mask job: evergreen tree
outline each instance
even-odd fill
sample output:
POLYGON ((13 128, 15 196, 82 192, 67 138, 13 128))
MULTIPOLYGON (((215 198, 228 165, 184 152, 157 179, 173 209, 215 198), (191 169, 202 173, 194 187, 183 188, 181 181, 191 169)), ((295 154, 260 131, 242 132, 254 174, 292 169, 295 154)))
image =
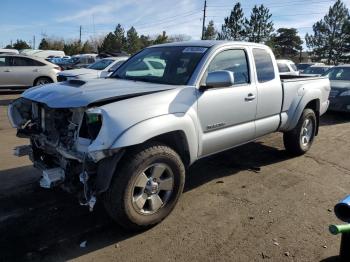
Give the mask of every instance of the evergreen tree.
POLYGON ((219 33, 217 38, 221 40, 244 40, 245 38, 244 21, 244 15, 242 7, 241 9, 241 5, 238 1, 234 6, 230 14, 230 16, 225 18, 224 20, 224 24, 222 25, 221 32, 219 33))
POLYGON ((141 43, 137 32, 135 28, 132 26, 127 32, 126 44, 127 50, 128 53, 133 54, 140 50, 141 46, 141 43))
POLYGON ((290 57, 288 58, 294 57, 302 50, 302 46, 303 42, 298 34, 297 29, 293 28, 279 28, 276 32, 266 44, 273 48, 274 52, 277 57, 286 58, 290 57))
POLYGON ((324 17, 324 18, 317 22, 313 26, 313 34, 307 34, 305 38, 307 46, 313 50, 313 55, 320 59, 325 58, 329 61, 327 62, 337 64, 340 60, 344 52, 350 51, 350 32, 349 11, 341 0, 337 0, 335 4, 331 7, 329 9, 328 13, 324 17))
POLYGON ((104 39, 101 46, 98 48, 99 52, 117 52, 122 50, 120 50, 120 46, 117 42, 117 39, 114 33, 110 32, 104 39))
POLYGON ((252 12, 249 20, 245 18, 245 28, 247 39, 247 40, 251 42, 262 43, 268 40, 269 40, 270 36, 274 29, 273 28, 273 23, 271 20, 272 14, 270 14, 269 9, 264 7, 265 6, 261 5, 258 7, 255 5, 252 10, 252 12))
POLYGON ((118 24, 114 32, 116 39, 116 50, 119 51, 126 50, 126 42, 125 31, 121 24, 118 24))
POLYGON ((81 53, 82 48, 81 43, 77 40, 78 41, 74 41, 67 43, 64 44, 63 51, 64 51, 66 55, 75 55, 81 53))
POLYGON ((215 29, 213 20, 211 20, 208 25, 204 30, 204 34, 203 39, 206 40, 212 40, 216 39, 217 33, 217 31, 215 29))
POLYGON ((50 48, 49 49, 49 44, 47 40, 44 38, 43 37, 39 45, 39 49, 44 50, 49 50, 50 48))
POLYGON ((157 36, 157 37, 153 42, 153 44, 162 44, 167 42, 168 38, 168 36, 167 36, 165 31, 163 31, 163 33, 157 36))
POLYGON ((26 41, 18 39, 17 40, 13 45, 13 48, 19 50, 24 49, 28 49, 32 48, 26 43, 26 41))

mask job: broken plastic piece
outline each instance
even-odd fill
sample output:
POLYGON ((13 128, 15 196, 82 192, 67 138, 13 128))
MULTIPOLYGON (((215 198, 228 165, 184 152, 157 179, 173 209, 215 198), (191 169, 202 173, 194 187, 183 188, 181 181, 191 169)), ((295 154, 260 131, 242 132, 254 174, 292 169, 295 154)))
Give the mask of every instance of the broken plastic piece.
POLYGON ((55 168, 43 170, 42 177, 40 181, 40 186, 44 188, 51 188, 59 183, 63 182, 65 178, 65 173, 63 169, 58 167, 56 168, 55 168))

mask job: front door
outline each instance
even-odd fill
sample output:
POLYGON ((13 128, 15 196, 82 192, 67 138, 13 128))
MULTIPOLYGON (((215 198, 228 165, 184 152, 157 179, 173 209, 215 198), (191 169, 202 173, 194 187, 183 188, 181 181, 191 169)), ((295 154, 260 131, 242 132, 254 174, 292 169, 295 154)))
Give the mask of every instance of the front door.
MULTIPOLYGON (((212 154, 238 145, 251 140, 255 138, 255 121, 257 102, 257 90, 255 85, 251 80, 251 75, 247 52, 245 49, 229 49, 221 52, 216 55, 209 64, 206 74, 215 71, 223 70, 232 71, 234 75, 234 85, 229 87, 208 89, 204 91, 199 91, 198 106, 198 114, 202 131, 199 151, 201 156, 212 154)), ((205 83, 205 78, 200 82, 205 83)))

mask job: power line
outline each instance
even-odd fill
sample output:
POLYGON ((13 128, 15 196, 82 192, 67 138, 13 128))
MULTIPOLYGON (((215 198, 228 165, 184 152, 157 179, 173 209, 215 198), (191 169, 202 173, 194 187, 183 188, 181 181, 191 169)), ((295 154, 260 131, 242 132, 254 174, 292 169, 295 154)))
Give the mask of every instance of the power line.
MULTIPOLYGON (((275 4, 277 3, 268 4, 270 3, 262 3, 268 7, 281 7, 293 5, 298 4, 304 4, 305 2, 306 1, 298 0, 296 1, 288 1, 290 2, 283 4, 279 3, 275 4)), ((312 4, 329 3, 336 1, 334 0, 328 0, 320 1, 310 0, 312 1, 308 1, 307 4, 312 4)), ((233 7, 233 5, 209 5, 208 8, 228 8, 233 7)), ((248 9, 248 7, 244 8, 242 9, 248 9)), ((250 10, 253 7, 249 7, 250 10)))

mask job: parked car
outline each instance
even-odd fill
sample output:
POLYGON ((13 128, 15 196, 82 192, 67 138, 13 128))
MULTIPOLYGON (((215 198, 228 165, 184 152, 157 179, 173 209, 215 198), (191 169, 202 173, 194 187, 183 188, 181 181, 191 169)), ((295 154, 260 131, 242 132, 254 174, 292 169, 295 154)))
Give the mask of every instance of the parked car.
POLYGON ((64 51, 54 50, 49 50, 31 49, 22 49, 24 50, 20 50, 20 54, 23 55, 33 56, 43 58, 45 59, 51 57, 63 57, 65 56, 65 52, 64 51))
POLYGON ((304 70, 303 73, 300 74, 303 76, 320 76, 326 74, 329 69, 333 67, 332 66, 322 65, 312 65, 304 70))
POLYGON ((304 70, 313 65, 324 65, 324 63, 300 63, 296 65, 297 68, 300 73, 303 73, 304 71, 304 70))
POLYGON ((289 60, 277 60, 277 64, 280 76, 281 75, 286 75, 297 76, 300 74, 298 70, 293 61, 289 60))
POLYGON ((19 51, 15 49, 0 49, 0 54, 19 54, 19 51))
POLYGON ((65 70, 74 69, 84 68, 91 64, 95 63, 97 59, 96 60, 97 55, 95 54, 84 54, 80 55, 77 55, 73 56, 69 59, 64 59, 56 60, 53 62, 61 67, 61 68, 65 70))
POLYGON ((119 67, 122 63, 128 59, 128 57, 108 57, 110 58, 106 58, 99 60, 85 68, 68 70, 60 72, 57 76, 57 80, 60 82, 69 80, 74 79, 79 79, 83 80, 96 78, 100 78, 107 77, 119 67))
POLYGON ((329 70, 326 75, 329 77, 331 85, 330 99, 330 103, 329 110, 334 111, 350 112, 350 65, 339 65, 341 66, 336 66, 329 70))
POLYGON ((241 42, 199 41, 158 45, 146 48, 127 60, 108 78, 88 81, 74 80, 27 90, 20 98, 9 105, 8 114, 12 126, 17 128, 17 136, 30 138, 31 145, 16 148, 16 155, 20 156, 28 154, 36 167, 42 170, 43 176, 40 182, 42 187, 49 188, 61 185, 74 192, 80 191, 83 199, 81 203, 93 208, 97 198, 102 199, 109 214, 122 226, 136 230, 144 229, 160 222, 173 210, 184 188, 186 169, 197 160, 246 143, 273 132, 284 132, 284 145, 290 154, 301 155, 309 150, 318 132, 319 118, 327 110, 330 85, 327 77, 310 78, 279 76, 277 63, 270 48, 261 44, 241 42), (144 74, 136 74, 143 63, 158 58, 165 66, 162 73, 143 70, 144 74))
POLYGON ((51 63, 43 59, 35 57, 31 57, 19 55, 0 55, 0 88, 25 88, 33 86, 56 82, 57 80, 57 73, 60 72, 60 68, 58 66, 51 63))

